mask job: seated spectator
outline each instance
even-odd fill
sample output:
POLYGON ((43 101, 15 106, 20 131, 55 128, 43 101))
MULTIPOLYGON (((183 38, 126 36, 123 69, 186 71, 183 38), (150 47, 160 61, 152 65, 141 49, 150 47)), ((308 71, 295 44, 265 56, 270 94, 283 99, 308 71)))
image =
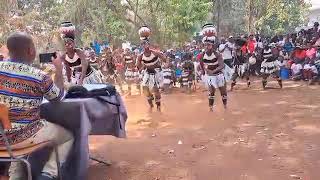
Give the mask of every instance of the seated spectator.
MULTIPOLYGON (((17 149, 27 147, 44 142, 51 141, 56 144, 59 153, 60 163, 64 163, 73 144, 73 137, 71 133, 59 126, 40 118, 40 105, 44 97, 50 101, 59 101, 63 95, 63 88, 62 65, 60 58, 52 60, 55 67, 55 82, 41 70, 31 66, 35 58, 36 54, 35 46, 31 37, 25 33, 14 33, 7 38, 7 45, 10 56, 10 60, 0 62, 0 103, 6 105, 9 109, 9 117, 13 127, 5 132, 10 136, 10 143, 13 149, 17 149)), ((49 159, 44 166, 42 173, 36 180, 51 180, 56 178, 58 174, 58 166, 57 168, 55 153, 51 153, 49 159)), ((9 172, 10 180, 20 180, 25 179, 23 165, 19 162, 12 162, 9 172)), ((0 142, 0 148, 5 149, 3 139, 0 142)))
POLYGON ((294 50, 294 46, 292 42, 291 43, 290 38, 288 35, 285 39, 283 46, 283 50, 287 53, 289 54, 294 50))
POLYGON ((301 80, 302 76, 302 70, 303 68, 301 64, 299 63, 295 63, 295 62, 291 65, 291 69, 292 79, 295 80, 301 80))
POLYGON ((316 56, 317 51, 316 48, 311 46, 311 43, 308 43, 307 46, 306 54, 307 58, 310 58, 308 59, 313 60, 316 56))
POLYGON ((318 71, 315 65, 313 60, 308 59, 306 64, 304 65, 303 70, 303 76, 304 80, 309 81, 310 81, 310 84, 316 79, 318 75, 318 71))
POLYGON ((295 50, 294 51, 292 55, 292 58, 295 63, 299 63, 304 62, 305 58, 307 57, 306 55, 306 51, 301 45, 297 45, 295 50))

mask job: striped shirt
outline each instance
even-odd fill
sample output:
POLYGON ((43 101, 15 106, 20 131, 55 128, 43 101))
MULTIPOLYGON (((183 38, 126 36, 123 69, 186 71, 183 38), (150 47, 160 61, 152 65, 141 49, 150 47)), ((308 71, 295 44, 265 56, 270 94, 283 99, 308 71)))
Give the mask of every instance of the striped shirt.
POLYGON ((272 53, 271 49, 266 50, 268 49, 264 49, 263 52, 263 58, 264 60, 268 60, 271 59, 272 55, 272 53))
POLYGON ((153 66, 159 63, 160 62, 158 56, 157 56, 153 53, 152 52, 150 56, 148 56, 148 57, 143 54, 142 57, 142 63, 147 67, 153 66))
POLYGON ((166 84, 170 84, 172 82, 173 70, 169 68, 164 68, 163 70, 162 68, 162 73, 164 80, 163 79, 164 82, 162 83, 166 84))
POLYGON ((12 124, 12 129, 6 131, 12 144, 21 142, 29 138, 37 132, 43 126, 40 119, 40 106, 43 99, 52 100, 60 99, 64 93, 53 83, 53 80, 41 70, 25 64, 6 61, 4 62, 0 62, 0 103, 6 105, 9 109, 9 118, 12 124))

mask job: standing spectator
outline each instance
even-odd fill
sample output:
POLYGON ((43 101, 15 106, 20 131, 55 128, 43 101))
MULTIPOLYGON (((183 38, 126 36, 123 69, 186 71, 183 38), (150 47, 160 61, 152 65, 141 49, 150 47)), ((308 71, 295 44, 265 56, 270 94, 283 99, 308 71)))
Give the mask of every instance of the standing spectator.
POLYGON ((219 46, 219 51, 222 55, 222 57, 224 61, 224 63, 228 65, 231 69, 232 68, 233 58, 233 54, 234 46, 230 41, 231 38, 232 41, 233 37, 232 36, 227 42, 223 37, 221 40, 221 44, 219 46))
POLYGON ((318 35, 317 34, 319 33, 319 23, 317 22, 315 22, 313 27, 312 30, 312 34, 314 37, 318 35))
POLYGON ((175 57, 176 61, 179 61, 180 62, 182 58, 182 51, 178 48, 177 48, 175 53, 175 57))
POLYGON ((259 75, 260 73, 261 65, 263 58, 262 56, 264 47, 263 40, 263 39, 259 34, 256 38, 257 44, 255 51, 255 56, 256 62, 255 64, 251 64, 250 67, 253 71, 256 74, 254 75, 259 75))
POLYGON ((94 41, 94 42, 90 44, 91 48, 93 48, 97 56, 98 54, 98 57, 101 53, 101 47, 97 40, 94 41))
POLYGON ((169 58, 171 62, 175 60, 174 50, 173 49, 169 49, 171 50, 168 50, 168 54, 167 55, 169 58))
POLYGON ((303 29, 298 32, 298 36, 295 42, 296 46, 299 45, 303 45, 306 39, 305 33, 306 33, 304 29, 303 29))
POLYGON ((193 51, 193 59, 196 60, 197 60, 197 56, 200 54, 201 50, 200 51, 199 46, 198 47, 197 45, 193 51))
POLYGON ((185 48, 184 53, 181 55, 183 55, 182 60, 185 61, 189 61, 193 59, 193 54, 189 45, 188 44, 185 48))
POLYGON ((252 34, 250 34, 247 44, 247 46, 248 52, 250 56, 254 54, 252 53, 254 53, 256 48, 256 43, 257 45, 255 38, 254 40, 254 35, 252 34))

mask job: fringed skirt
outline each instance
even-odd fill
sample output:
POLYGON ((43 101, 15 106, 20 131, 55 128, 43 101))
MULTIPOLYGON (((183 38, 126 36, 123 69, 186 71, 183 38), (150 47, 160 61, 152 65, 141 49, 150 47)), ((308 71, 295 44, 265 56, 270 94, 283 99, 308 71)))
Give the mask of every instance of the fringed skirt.
POLYGON ((207 88, 211 88, 212 87, 217 88, 224 87, 226 83, 224 74, 222 73, 215 75, 204 75, 204 81, 207 88))
MULTIPOLYGON (((83 80, 83 84, 99 84, 103 83, 103 77, 104 77, 102 73, 98 69, 98 71, 92 68, 92 72, 86 76, 83 80)), ((75 85, 79 85, 81 74, 81 72, 76 72, 72 75, 71 79, 71 83, 75 85)))
POLYGON ((139 72, 135 71, 131 69, 127 69, 125 73, 125 79, 127 83, 131 83, 138 82, 139 80, 139 72))
POLYGON ((246 63, 239 65, 234 65, 234 74, 235 72, 238 76, 239 77, 243 77, 245 73, 249 72, 250 65, 246 63))
POLYGON ((261 67, 261 71, 259 72, 266 74, 272 74, 280 70, 280 62, 278 60, 274 61, 268 62, 266 60, 262 62, 261 67))
POLYGON ((163 76, 160 69, 156 69, 154 73, 151 73, 147 71, 144 71, 141 85, 145 87, 149 87, 149 89, 157 88, 161 88, 163 85, 163 76))
POLYGON ((189 86, 190 83, 191 85, 194 78, 193 77, 193 73, 192 73, 188 71, 183 71, 181 77, 181 85, 184 86, 189 86))

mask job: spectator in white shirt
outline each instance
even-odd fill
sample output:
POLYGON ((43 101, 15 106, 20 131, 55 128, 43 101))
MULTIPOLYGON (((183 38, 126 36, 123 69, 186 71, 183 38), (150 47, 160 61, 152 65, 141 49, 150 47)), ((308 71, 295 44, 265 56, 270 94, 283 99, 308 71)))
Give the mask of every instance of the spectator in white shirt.
POLYGON ((315 79, 318 75, 318 71, 314 63, 314 61, 308 59, 306 64, 304 65, 303 70, 303 76, 304 80, 309 81, 310 81, 310 85, 314 79, 315 81, 315 79))
POLYGON ((221 44, 219 45, 219 49, 218 49, 221 54, 225 64, 226 64, 231 68, 232 68, 233 58, 233 54, 234 44, 232 43, 233 39, 233 37, 230 37, 228 41, 226 41, 223 37, 221 40, 221 44))
POLYGON ((302 70, 303 68, 301 64, 297 63, 293 63, 291 66, 292 78, 294 80, 300 80, 302 77, 302 70))

